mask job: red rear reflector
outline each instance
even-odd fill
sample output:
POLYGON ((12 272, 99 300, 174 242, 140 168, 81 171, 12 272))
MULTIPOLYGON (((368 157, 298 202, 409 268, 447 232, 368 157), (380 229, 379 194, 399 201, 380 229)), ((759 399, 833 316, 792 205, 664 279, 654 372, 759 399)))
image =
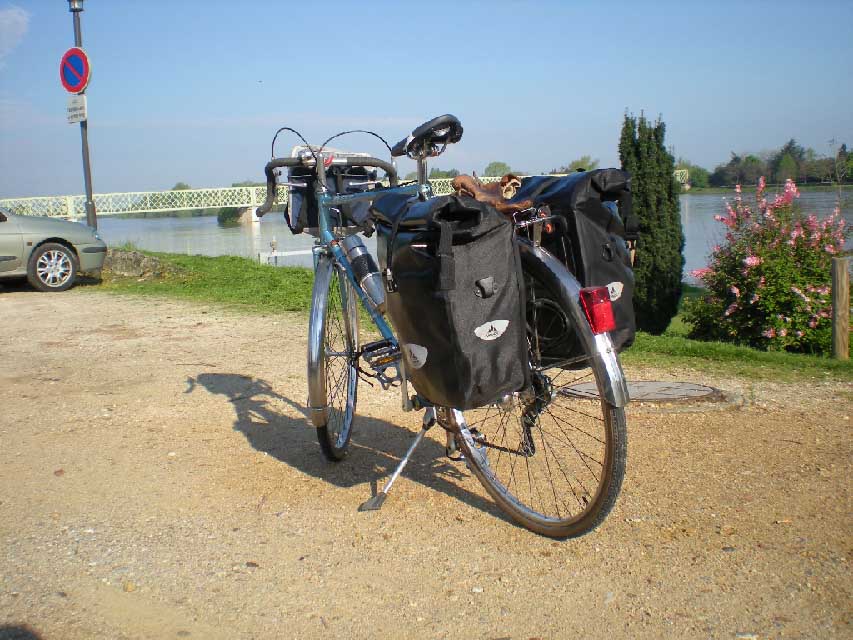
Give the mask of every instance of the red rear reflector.
POLYGON ((611 331, 615 329, 615 322, 609 292, 607 287, 588 287, 581 289, 580 294, 581 303, 590 325, 594 334, 599 334, 611 331))

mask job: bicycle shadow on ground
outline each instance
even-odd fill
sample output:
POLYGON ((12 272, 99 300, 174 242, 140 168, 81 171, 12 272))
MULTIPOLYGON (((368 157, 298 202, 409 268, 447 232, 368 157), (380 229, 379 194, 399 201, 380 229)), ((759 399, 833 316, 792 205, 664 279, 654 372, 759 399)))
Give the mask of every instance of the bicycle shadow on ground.
MULTIPOLYGON (((326 461, 317 442, 316 431, 308 419, 305 407, 277 393, 267 381, 239 374, 201 373, 195 378, 189 378, 186 393, 191 393, 199 385, 211 393, 225 396, 234 407, 236 417, 233 428, 243 434, 254 449, 263 452, 303 472, 340 487, 365 486, 365 500, 375 493, 377 483, 381 487, 387 477, 391 474, 413 439, 414 432, 384 420, 356 415, 349 457, 339 464, 326 461), (295 419, 279 412, 273 406, 278 400, 297 410, 302 417, 295 419)), ((461 462, 451 462, 445 456, 444 445, 425 437, 402 474, 404 478, 424 485, 505 521, 511 522, 492 502, 457 485, 451 480, 479 483, 461 462)))
POLYGON ((27 625, 4 625, 0 627, 0 640, 41 640, 42 636, 35 632, 32 628, 27 625))

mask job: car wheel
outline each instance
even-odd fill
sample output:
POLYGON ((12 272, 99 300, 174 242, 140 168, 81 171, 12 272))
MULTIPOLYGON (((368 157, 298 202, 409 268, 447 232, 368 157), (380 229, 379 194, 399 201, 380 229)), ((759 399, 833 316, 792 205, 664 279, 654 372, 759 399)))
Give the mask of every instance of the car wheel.
POLYGON ((56 243, 45 243, 37 248, 31 255, 28 263, 27 278, 32 286, 41 291, 63 291, 73 286, 78 270, 78 259, 73 250, 63 245, 56 243))

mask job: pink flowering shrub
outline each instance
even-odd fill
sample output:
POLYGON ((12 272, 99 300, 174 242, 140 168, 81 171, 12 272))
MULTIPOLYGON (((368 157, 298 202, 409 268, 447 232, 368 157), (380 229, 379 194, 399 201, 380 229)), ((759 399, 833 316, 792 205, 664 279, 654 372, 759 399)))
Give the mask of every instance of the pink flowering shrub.
POLYGON ((734 342, 764 349, 828 354, 831 343, 831 303, 830 278, 831 258, 842 251, 846 236, 845 223, 838 208, 828 218, 820 220, 814 215, 803 215, 794 201, 800 194, 793 181, 788 180, 783 193, 768 201, 765 192, 766 183, 763 176, 759 182, 754 208, 743 201, 738 187, 733 203, 727 203, 725 214, 714 217, 727 227, 724 245, 713 248, 708 267, 691 272, 708 289, 702 298, 685 302, 685 320, 693 326, 690 334, 693 338, 734 342))

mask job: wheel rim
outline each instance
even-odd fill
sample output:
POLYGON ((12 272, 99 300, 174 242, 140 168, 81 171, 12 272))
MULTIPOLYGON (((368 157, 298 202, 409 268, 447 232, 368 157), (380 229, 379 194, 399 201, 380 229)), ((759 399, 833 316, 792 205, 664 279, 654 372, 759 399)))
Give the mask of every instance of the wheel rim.
POLYGON ((66 252, 55 250, 50 250, 45 252, 37 259, 36 270, 39 280, 49 287, 58 287, 64 285, 70 279, 72 272, 72 263, 70 258, 66 252))
POLYGON ((607 403, 571 392, 576 385, 598 381, 588 359, 578 343, 572 318, 562 310, 555 296, 535 278, 526 274, 527 306, 527 328, 532 385, 530 390, 508 396, 501 404, 465 412, 465 419, 474 434, 473 444, 479 464, 474 464, 492 495, 528 520, 536 521, 546 528, 552 527, 564 530, 599 509, 603 501, 603 493, 612 474, 614 447, 612 416, 607 403))
POLYGON ((517 394, 504 399, 504 403, 466 412, 465 416, 482 463, 480 470, 497 493, 529 518, 548 523, 570 523, 587 516, 590 510, 595 508, 605 484, 610 454, 610 418, 601 401, 573 396, 571 390, 574 385, 595 379, 592 370, 575 371, 549 369, 534 371, 536 391, 525 396, 517 394))
POLYGON ((357 385, 357 369, 353 353, 357 342, 357 322, 355 305, 350 303, 353 294, 348 281, 340 278, 336 269, 331 278, 327 306, 324 337, 326 391, 328 408, 327 430, 336 450, 345 447, 350 436, 357 385))

